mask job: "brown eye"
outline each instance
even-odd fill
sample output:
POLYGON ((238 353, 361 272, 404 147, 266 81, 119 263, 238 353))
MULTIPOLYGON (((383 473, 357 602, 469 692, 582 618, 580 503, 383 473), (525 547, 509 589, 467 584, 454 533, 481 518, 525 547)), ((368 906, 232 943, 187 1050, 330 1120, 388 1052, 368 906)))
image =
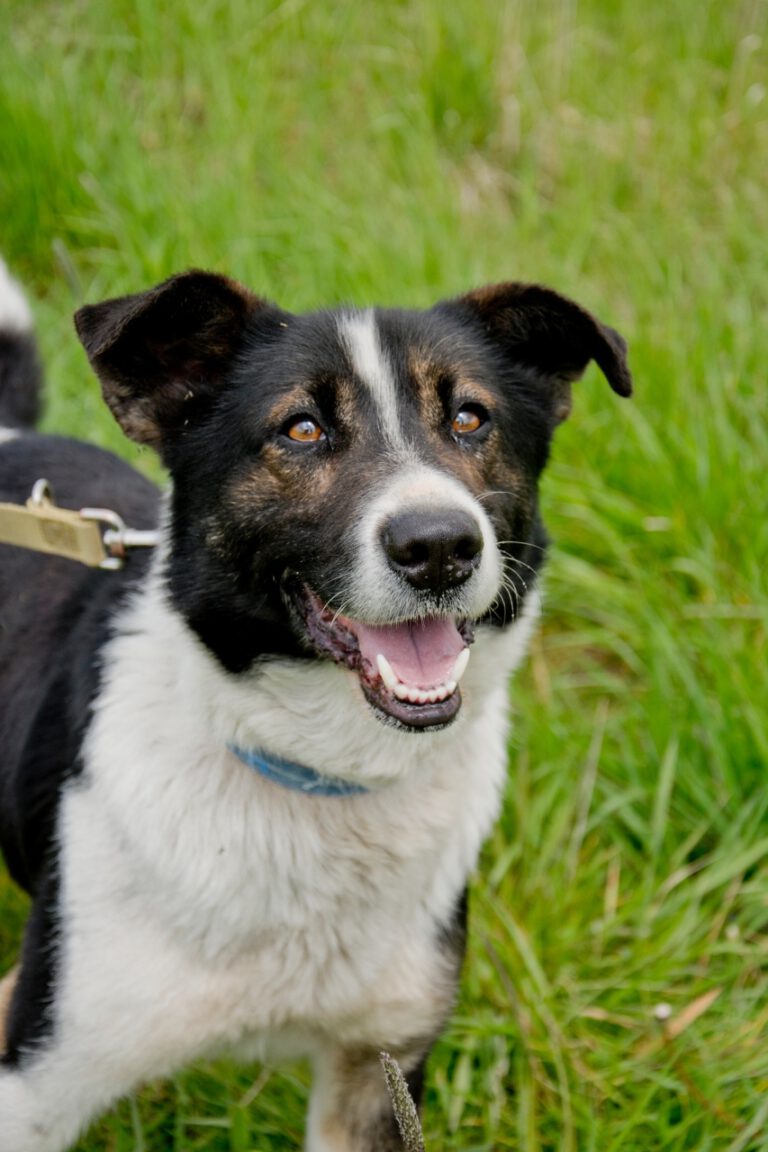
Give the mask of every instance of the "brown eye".
POLYGON ((487 420, 487 415, 483 409, 472 407, 464 407, 457 413, 452 422, 452 429, 455 434, 460 436, 470 434, 478 431, 487 420))
POLYGON ((309 417, 305 416, 293 421, 285 429, 285 435, 294 442, 306 444, 319 442, 325 438, 325 433, 316 421, 309 417))

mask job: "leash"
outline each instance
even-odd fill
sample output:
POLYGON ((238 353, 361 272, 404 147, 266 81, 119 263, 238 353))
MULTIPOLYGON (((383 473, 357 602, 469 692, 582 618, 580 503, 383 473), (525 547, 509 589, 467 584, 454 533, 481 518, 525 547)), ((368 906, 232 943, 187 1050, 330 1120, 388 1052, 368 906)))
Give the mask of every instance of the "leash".
POLYGON ((101 508, 64 509, 55 504, 52 487, 46 479, 38 479, 25 505, 0 503, 0 542, 73 560, 90 567, 111 570, 122 569, 130 549, 154 547, 159 543, 160 533, 156 530, 138 530, 129 528, 115 511, 101 508))

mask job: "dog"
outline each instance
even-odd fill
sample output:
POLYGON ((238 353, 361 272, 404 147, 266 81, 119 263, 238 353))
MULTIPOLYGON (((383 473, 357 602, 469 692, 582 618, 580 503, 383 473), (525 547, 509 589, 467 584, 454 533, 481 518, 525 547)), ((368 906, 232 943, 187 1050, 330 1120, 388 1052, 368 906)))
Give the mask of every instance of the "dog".
POLYGON ((310 1059, 313 1071, 305 1147, 311 1152, 392 1152, 402 1146, 377 1056, 383 1048, 397 1058, 418 1101, 428 1054, 452 1009, 464 953, 468 879, 499 809, 507 765, 508 677, 521 660, 539 612, 539 579, 546 546, 536 490, 554 431, 569 412, 571 385, 594 360, 617 395, 632 392, 625 342, 580 306, 545 287, 514 282, 488 286, 421 311, 351 307, 294 316, 220 274, 188 270, 147 291, 80 308, 74 322, 107 404, 128 437, 157 451, 172 481, 166 495, 125 463, 92 445, 35 432, 40 377, 28 305, 5 268, 0 279, 0 501, 22 504, 37 479, 47 478, 61 507, 106 506, 135 529, 159 529, 156 548, 132 551, 121 571, 101 571, 11 545, 0 545, 0 836, 9 873, 33 898, 19 965, 3 981, 0 1081, 0 1152, 64 1152, 93 1117, 146 1080, 226 1050, 246 1060, 310 1059))

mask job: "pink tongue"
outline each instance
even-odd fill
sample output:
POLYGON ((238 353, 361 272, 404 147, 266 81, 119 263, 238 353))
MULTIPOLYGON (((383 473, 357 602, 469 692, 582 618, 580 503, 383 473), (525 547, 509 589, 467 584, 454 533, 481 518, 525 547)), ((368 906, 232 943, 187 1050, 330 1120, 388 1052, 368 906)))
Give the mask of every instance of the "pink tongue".
POLYGON ((388 626, 373 626, 354 621, 344 621, 357 637, 363 661, 377 670, 376 656, 380 653, 384 655, 401 681, 409 686, 427 689, 437 686, 450 678, 455 662, 465 643, 451 618, 436 617, 420 621, 388 626))

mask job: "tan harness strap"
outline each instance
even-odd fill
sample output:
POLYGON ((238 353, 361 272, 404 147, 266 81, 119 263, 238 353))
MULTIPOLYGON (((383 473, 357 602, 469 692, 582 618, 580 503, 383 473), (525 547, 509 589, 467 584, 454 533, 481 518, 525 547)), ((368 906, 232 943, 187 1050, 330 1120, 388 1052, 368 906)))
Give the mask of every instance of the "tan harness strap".
POLYGON ((24 506, 0 503, 0 542, 75 560, 92 567, 100 567, 107 558, 99 525, 95 520, 84 520, 78 511, 59 508, 46 498, 36 504, 31 497, 24 506))
POLYGON ((8 972, 0 981, 0 1057, 5 1052, 6 1044, 6 1025, 12 997, 19 971, 18 967, 8 972))

